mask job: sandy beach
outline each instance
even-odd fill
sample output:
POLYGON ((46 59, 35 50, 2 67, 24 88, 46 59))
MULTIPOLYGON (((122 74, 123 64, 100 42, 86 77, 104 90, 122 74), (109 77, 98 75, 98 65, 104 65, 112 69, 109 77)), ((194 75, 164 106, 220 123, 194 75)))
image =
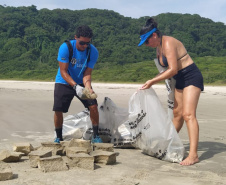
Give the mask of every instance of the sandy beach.
MULTIPOLYGON (((197 114, 200 130, 200 135, 198 151, 200 162, 192 166, 182 166, 177 163, 173 163, 167 162, 142 154, 141 150, 133 149, 115 149, 119 154, 116 165, 108 165, 99 167, 93 171, 78 168, 67 171, 44 173, 37 168, 31 168, 28 160, 25 159, 17 163, 10 163, 14 176, 13 180, 4 181, 0 181, 0 185, 70 185, 74 184, 83 185, 147 185, 155 184, 180 185, 226 185, 226 86, 205 86, 205 90, 201 94, 200 100, 198 105, 197 114)), ((1 126, 0 133, 0 150, 5 149, 12 150, 13 143, 18 142, 30 142, 33 146, 37 146, 44 141, 53 141, 54 136, 53 115, 53 110, 52 112, 54 83, 50 82, 5 81, 0 80, 0 122, 1 126)), ((98 95, 98 100, 99 104, 103 102, 104 97, 108 97, 119 107, 128 108, 128 103, 131 96, 142 84, 117 84, 93 83, 94 90, 98 95)), ((164 107, 166 107, 167 93, 164 85, 154 85, 153 87, 164 107)), ((80 113, 84 109, 83 105, 76 99, 74 99, 68 113, 63 116, 80 113)), ((189 149, 189 142, 186 125, 184 126, 179 134, 187 152, 189 149)))

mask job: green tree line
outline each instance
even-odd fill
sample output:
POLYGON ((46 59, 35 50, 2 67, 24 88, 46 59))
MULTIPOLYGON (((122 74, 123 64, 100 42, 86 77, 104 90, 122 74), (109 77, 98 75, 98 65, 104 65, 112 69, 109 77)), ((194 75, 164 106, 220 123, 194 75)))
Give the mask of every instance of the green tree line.
MULTIPOLYGON (((93 29, 94 35, 92 42, 99 51, 99 59, 94 71, 94 80, 98 81, 119 82, 142 82, 156 75, 157 71, 153 65, 153 60, 155 57, 155 50, 144 46, 138 48, 140 28, 145 24, 148 17, 142 17, 138 19, 123 16, 114 11, 95 9, 77 10, 59 9, 51 10, 45 9, 37 10, 36 6, 22 7, 0 6, 0 79, 52 80, 54 80, 58 65, 57 58, 58 48, 65 40, 74 38, 76 28, 80 25, 88 25, 93 29)), ((160 14, 154 17, 158 23, 158 27, 163 34, 175 37, 183 42, 189 53, 194 59, 196 63, 204 75, 205 83, 211 83, 226 84, 226 69, 225 65, 226 55, 226 26, 220 22, 214 22, 208 18, 203 18, 198 15, 168 13, 164 14, 160 14)))

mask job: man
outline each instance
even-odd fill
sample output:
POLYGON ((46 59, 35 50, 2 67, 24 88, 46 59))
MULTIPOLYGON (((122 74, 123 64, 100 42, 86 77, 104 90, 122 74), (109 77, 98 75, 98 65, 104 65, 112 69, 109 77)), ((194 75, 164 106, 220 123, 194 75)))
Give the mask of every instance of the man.
POLYGON ((90 117, 92 124, 93 128, 93 132, 92 143, 103 143, 98 133, 99 115, 97 107, 97 102, 95 94, 91 86, 91 74, 95 64, 98 58, 98 50, 90 43, 93 35, 92 30, 87 26, 79 26, 76 31, 75 40, 68 41, 71 43, 73 49, 73 53, 71 61, 69 61, 70 55, 68 44, 64 43, 60 46, 58 54, 59 68, 56 76, 54 94, 54 102, 53 111, 55 111, 54 116, 54 120, 56 135, 57 136, 54 142, 60 143, 60 141, 63 141, 62 135, 63 119, 63 113, 68 112, 69 107, 72 100, 75 96, 82 102, 85 107, 89 109, 90 113, 90 117), (88 90, 88 94, 84 94, 84 90, 88 90))

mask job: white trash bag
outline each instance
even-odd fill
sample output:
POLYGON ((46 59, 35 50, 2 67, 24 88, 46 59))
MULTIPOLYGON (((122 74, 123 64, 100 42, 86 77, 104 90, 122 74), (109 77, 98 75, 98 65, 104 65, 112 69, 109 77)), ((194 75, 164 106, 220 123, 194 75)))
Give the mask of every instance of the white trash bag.
POLYGON ((64 118, 63 127, 62 133, 64 141, 65 140, 69 140, 73 138, 77 139, 81 139, 86 132, 91 133, 90 128, 91 128, 91 124, 90 115, 88 109, 85 109, 85 110, 75 115, 68 115, 68 116, 64 118))
MULTIPOLYGON (((115 147, 129 148, 133 147, 142 149, 145 154, 164 160, 174 162, 181 162, 184 155, 184 147, 178 135, 170 118, 165 111, 154 90, 151 88, 147 90, 140 90, 132 95, 129 102, 129 110, 124 108, 117 107, 111 99, 106 97, 103 102, 98 108, 99 114, 99 132, 100 136, 104 142, 113 143, 115 147)), ((89 112, 90 111, 86 110, 74 115, 70 115, 65 117, 63 125, 63 137, 65 140, 73 138, 82 138, 86 140, 90 140, 93 132, 89 112)))
POLYGON ((116 146, 120 145, 121 146, 128 142, 127 134, 130 134, 128 130, 122 125, 127 119, 128 121, 129 112, 128 114, 128 109, 118 107, 110 98, 105 97, 103 103, 100 105, 99 110, 99 133, 104 142, 104 140, 106 140, 112 143, 116 146), (108 133, 105 133, 107 129, 108 133))
MULTIPOLYGON (((103 142, 114 143, 115 146, 123 146, 124 144, 129 142, 128 139, 128 135, 130 135, 130 133, 126 127, 121 124, 124 122, 129 119, 128 118, 128 109, 117 107, 113 101, 109 98, 105 96, 103 103, 98 107, 99 115, 99 134, 103 141, 103 142)), ((63 133, 63 138, 66 140, 73 138, 81 138, 86 140, 90 140, 93 132, 92 125, 90 118, 90 114, 88 110, 86 108, 86 110, 79 113, 75 115, 70 115, 64 118, 63 128, 62 135, 63 133)))
POLYGON ((125 127, 129 130, 132 136, 134 142, 134 146, 141 149, 145 154, 167 161, 174 162, 181 162, 184 156, 184 147, 182 143, 170 118, 165 111, 154 90, 152 88, 144 90, 140 90, 132 95, 129 102, 129 119, 124 123, 125 127))

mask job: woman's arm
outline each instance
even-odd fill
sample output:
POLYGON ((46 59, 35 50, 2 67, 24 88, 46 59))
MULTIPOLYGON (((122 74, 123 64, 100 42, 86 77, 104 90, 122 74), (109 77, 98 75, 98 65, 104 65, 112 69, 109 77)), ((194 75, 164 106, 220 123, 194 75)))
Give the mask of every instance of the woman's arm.
POLYGON ((167 59, 168 63, 168 69, 165 71, 157 75, 153 78, 147 81, 146 82, 140 89, 147 89, 151 87, 153 85, 163 80, 170 78, 175 75, 176 75, 178 71, 177 56, 177 50, 173 40, 173 38, 166 38, 163 44, 164 51, 164 55, 167 59))

